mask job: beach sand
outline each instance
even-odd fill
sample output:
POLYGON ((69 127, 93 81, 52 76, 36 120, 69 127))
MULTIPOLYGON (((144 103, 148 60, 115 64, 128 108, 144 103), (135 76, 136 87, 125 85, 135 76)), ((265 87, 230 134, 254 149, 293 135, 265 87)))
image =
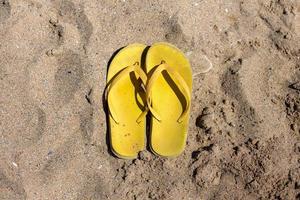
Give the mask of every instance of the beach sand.
POLYGON ((300 199, 300 22, 300 2, 296 0, 169 0, 124 0, 120 1, 100 0, 0 0, 0 199, 18 200, 23 199, 37 200, 74 199, 136 199, 140 200, 151 199, 185 200, 212 199, 300 199), (159 41, 170 42, 184 51, 191 62, 193 69, 193 87, 191 117, 186 148, 182 155, 173 159, 160 158, 145 150, 134 160, 121 160, 111 155, 107 142, 107 128, 106 115, 103 108, 103 93, 106 82, 106 73, 109 60, 115 51, 128 44, 137 42, 149 45, 159 41))

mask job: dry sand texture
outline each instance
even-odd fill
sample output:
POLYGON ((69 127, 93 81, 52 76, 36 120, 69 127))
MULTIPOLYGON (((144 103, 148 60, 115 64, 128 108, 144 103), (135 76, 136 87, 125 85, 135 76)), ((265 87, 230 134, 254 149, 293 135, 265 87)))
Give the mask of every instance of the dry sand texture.
POLYGON ((286 199, 300 199, 300 113, 300 0, 154 0, 124 0, 120 1, 102 0, 0 0, 0 199, 28 199, 32 200, 45 199, 141 199, 286 199), (110 156, 106 141, 106 123, 102 99, 108 61, 115 50, 129 43, 138 42, 149 44, 158 41, 167 41, 181 48, 190 58, 194 72, 193 99, 189 134, 185 152, 177 159, 162 159, 146 151, 140 154, 138 159, 126 161, 110 156), (205 55, 214 67, 207 73, 203 74, 208 64, 205 55))

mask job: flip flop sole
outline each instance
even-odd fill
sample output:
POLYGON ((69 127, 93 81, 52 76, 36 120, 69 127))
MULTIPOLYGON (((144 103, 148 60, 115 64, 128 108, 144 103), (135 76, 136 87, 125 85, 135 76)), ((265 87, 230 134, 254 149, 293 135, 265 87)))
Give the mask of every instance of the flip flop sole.
MULTIPOLYGON (((142 119, 138 124, 136 121, 139 116, 142 112, 142 104, 143 102, 141 97, 143 92, 137 79, 135 76, 134 72, 128 74, 128 77, 122 78, 114 87, 110 92, 108 102, 108 106, 113 108, 118 118, 118 124, 110 114, 109 117, 109 128, 111 148, 115 155, 121 158, 129 159, 136 158, 139 151, 142 151, 145 147, 145 143, 146 119, 142 119)), ((141 56, 146 46, 142 44, 132 44, 123 48, 116 54, 111 63, 107 75, 107 84, 115 76, 127 66, 131 66, 138 62, 141 63, 141 56)))
MULTIPOLYGON (((153 152, 161 156, 170 157, 178 156, 184 149, 186 141, 189 121, 189 112, 183 119, 181 123, 177 122, 178 119, 187 103, 182 92, 181 92, 179 83, 167 73, 162 72, 162 75, 158 77, 153 86, 151 92, 151 100, 152 106, 160 115, 162 121, 159 121, 153 117, 151 118, 150 129, 150 146, 153 152)), ((151 75, 155 68, 163 62, 165 63, 180 74, 186 83, 191 93, 192 87, 192 74, 191 67, 188 60, 185 56, 179 49, 172 45, 167 43, 156 43, 149 48, 146 58, 146 68, 147 74, 151 75)))

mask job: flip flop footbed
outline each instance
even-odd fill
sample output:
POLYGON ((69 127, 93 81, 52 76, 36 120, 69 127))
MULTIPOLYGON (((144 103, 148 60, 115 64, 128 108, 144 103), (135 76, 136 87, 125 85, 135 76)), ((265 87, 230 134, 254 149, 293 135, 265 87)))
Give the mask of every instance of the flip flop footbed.
MULTIPOLYGON (((144 104, 142 98, 144 92, 141 86, 141 83, 136 73, 132 71, 122 77, 113 85, 109 91, 108 100, 108 106, 110 111, 109 118, 109 126, 111 147, 113 152, 119 157, 124 158, 135 158, 139 151, 143 150, 145 146, 145 141, 146 121, 143 117, 140 122, 136 121, 143 111, 143 106, 144 104), (113 112, 114 116, 110 114, 113 112)), ((146 46, 142 44, 132 44, 120 50, 113 59, 109 67, 107 75, 107 84, 112 83, 114 79, 116 79, 121 72, 128 67, 135 65, 140 65, 141 61, 141 56, 146 46)))
MULTIPOLYGON (((171 75, 165 71, 163 71, 153 84, 151 90, 151 101, 152 107, 160 116, 160 122, 152 116, 150 127, 150 145, 153 152, 159 155, 171 157, 179 155, 183 150, 185 146, 187 136, 189 119, 189 112, 179 124, 178 119, 189 102, 182 91, 182 88, 179 81, 171 75)), ((157 43, 149 48, 146 58, 146 70, 149 77, 161 63, 164 63, 177 72, 184 80, 190 92, 192 88, 192 71, 189 62, 182 52, 174 46, 167 43, 157 43)))

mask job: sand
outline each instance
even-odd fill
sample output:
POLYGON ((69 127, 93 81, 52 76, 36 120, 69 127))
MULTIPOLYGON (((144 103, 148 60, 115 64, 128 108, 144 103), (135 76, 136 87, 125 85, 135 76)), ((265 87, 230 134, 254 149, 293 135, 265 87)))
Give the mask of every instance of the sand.
POLYGON ((0 199, 18 200, 23 199, 37 200, 42 199, 110 199, 114 200, 125 199, 185 199, 300 199, 300 9, 300 2, 296 0, 168 0, 124 0, 120 1, 102 0, 0 0, 0 199), (103 95, 108 61, 116 50, 130 43, 139 42, 149 45, 158 41, 167 41, 181 48, 189 58, 193 67, 193 94, 191 115, 187 145, 183 154, 175 159, 166 159, 155 156, 148 151, 141 152, 136 160, 121 160, 111 155, 107 144, 106 117, 103 107, 103 95))

